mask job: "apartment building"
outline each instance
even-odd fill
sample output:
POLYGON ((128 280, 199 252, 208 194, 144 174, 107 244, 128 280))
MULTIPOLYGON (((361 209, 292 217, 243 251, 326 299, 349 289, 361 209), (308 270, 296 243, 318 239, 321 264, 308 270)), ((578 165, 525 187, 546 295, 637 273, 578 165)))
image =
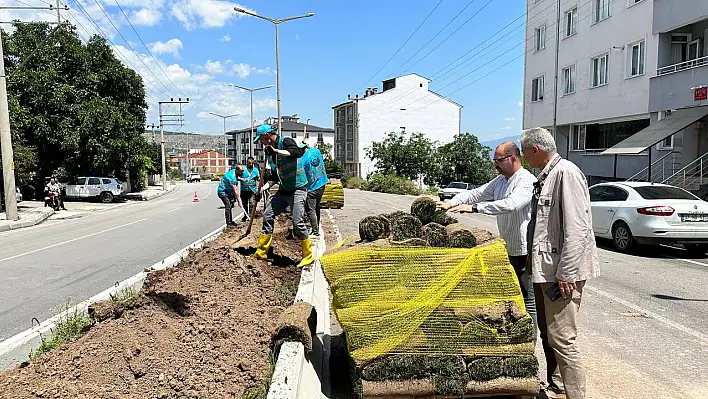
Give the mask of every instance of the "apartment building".
MULTIPOLYGON (((308 123, 300 123, 300 118, 295 115, 291 116, 280 116, 283 122, 282 127, 282 136, 294 138, 298 143, 306 143, 312 147, 316 146, 321 143, 327 143, 334 146, 334 130, 330 128, 319 127, 308 123)), ((228 153, 230 157, 238 163, 245 163, 249 155, 251 147, 254 147, 255 159, 262 159, 263 153, 263 149, 261 143, 253 144, 251 141, 251 127, 243 129, 226 132, 232 137, 228 140, 228 153)), ((277 129, 277 117, 270 117, 262 122, 272 125, 277 129)), ((253 128, 255 136, 257 125, 253 128)))
POLYGON ((427 88, 432 81, 415 73, 382 81, 382 91, 377 88, 367 88, 363 97, 355 96, 346 102, 333 106, 335 131, 334 142, 335 160, 344 165, 345 172, 352 176, 366 177, 370 173, 374 172, 374 165, 366 155, 366 150, 373 142, 382 140, 388 133, 402 131, 411 133, 418 132, 423 133, 433 140, 444 141, 451 141, 454 136, 460 133, 461 105, 439 95, 427 88))
POLYGON ((693 190, 702 182, 704 170, 697 171, 695 167, 708 151, 706 120, 708 109, 705 93, 708 80, 708 1, 684 0, 560 0, 561 14, 560 35, 556 36, 556 16, 558 0, 528 0, 527 16, 523 122, 524 129, 539 126, 552 128, 555 104, 557 121, 556 140, 560 154, 578 165, 587 176, 590 184, 602 181, 632 179, 678 184, 677 174, 700 172, 700 181, 691 180, 692 184, 679 184, 693 190), (558 42, 558 97, 554 96, 554 78, 557 36, 558 42))
POLYGON ((185 177, 192 173, 199 173, 205 177, 215 174, 224 174, 228 169, 229 164, 227 156, 214 150, 190 150, 189 154, 182 154, 176 157, 181 174, 185 177))

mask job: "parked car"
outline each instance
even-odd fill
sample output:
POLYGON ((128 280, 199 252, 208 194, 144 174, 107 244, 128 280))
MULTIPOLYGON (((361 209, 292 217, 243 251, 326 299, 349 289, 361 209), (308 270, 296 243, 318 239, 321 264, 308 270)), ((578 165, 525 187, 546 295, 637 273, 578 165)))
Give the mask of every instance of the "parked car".
POLYGON ((65 185, 66 197, 76 199, 88 199, 95 198, 104 203, 108 203, 113 202, 115 198, 121 198, 124 194, 124 188, 122 183, 117 178, 95 177, 80 177, 65 185))
POLYGON ((708 203, 687 191, 680 188, 668 185, 643 182, 615 182, 596 184, 589 188, 593 221, 593 230, 596 237, 612 239, 615 248, 623 253, 629 251, 637 244, 681 244, 689 251, 696 254, 705 254, 708 249, 708 203))
MULTIPOLYGON (((4 213, 5 207, 5 200, 4 193, 1 188, 0 191, 0 206, 4 213)), ((16 202, 19 203, 23 201, 23 196, 19 188, 17 188, 16 191, 16 202)))
POLYGON ((464 191, 469 190, 476 188, 476 186, 472 184, 461 182, 453 182, 448 184, 445 188, 441 189, 438 194, 441 201, 444 201, 452 198, 459 193, 464 191))
POLYGON ((199 182, 201 181, 201 176, 197 173, 192 173, 187 177, 187 181, 188 183, 199 182))

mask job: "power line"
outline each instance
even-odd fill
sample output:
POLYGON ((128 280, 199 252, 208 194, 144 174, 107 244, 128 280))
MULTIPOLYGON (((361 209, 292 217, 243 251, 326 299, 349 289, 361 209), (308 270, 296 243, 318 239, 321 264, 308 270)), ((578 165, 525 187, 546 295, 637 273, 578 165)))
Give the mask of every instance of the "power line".
POLYGON ((435 6, 427 15, 423 20, 401 45, 381 67, 368 79, 364 82, 361 86, 354 90, 354 93, 358 91, 362 88, 378 74, 403 48, 418 31, 436 10, 439 7, 443 0, 440 0, 435 6))
POLYGON ((117 0, 114 0, 116 4, 136 35, 144 47, 155 62, 160 70, 168 80, 177 90, 181 95, 185 96, 184 92, 173 82, 161 66, 158 60, 154 56, 149 49, 125 13, 123 9, 120 5, 117 0))

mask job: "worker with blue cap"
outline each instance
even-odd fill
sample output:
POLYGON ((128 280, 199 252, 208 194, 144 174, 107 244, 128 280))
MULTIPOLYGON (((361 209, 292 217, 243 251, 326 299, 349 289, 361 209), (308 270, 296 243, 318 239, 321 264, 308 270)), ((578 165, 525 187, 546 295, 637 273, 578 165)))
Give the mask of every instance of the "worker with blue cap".
POLYGON ((278 183, 279 189, 268 204, 263 214, 263 225, 255 257, 259 259, 267 259, 267 255, 272 242, 275 218, 282 213, 289 207, 292 209, 293 234, 302 241, 302 259, 298 267, 306 266, 314 262, 312 243, 307 230, 305 222, 308 180, 301 161, 306 149, 299 147, 293 138, 279 136, 270 124, 262 124, 257 129, 254 143, 260 142, 264 147, 264 152, 271 167, 271 172, 268 177, 268 182, 256 192, 256 201, 260 200, 261 192, 269 187, 271 183, 278 183))
POLYGON ((321 206, 321 200, 325 190, 325 186, 329 181, 326 171, 323 157, 319 149, 315 147, 309 148, 305 145, 306 151, 302 158, 303 167, 308 180, 307 191, 306 212, 310 222, 312 236, 319 237, 319 233, 321 206))

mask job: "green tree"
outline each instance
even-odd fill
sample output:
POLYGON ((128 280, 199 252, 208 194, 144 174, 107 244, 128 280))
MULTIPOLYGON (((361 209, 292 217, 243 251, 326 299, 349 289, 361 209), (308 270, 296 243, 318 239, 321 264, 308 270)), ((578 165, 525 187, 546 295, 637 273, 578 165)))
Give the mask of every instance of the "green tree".
POLYGON ((342 178, 344 174, 344 170, 343 166, 339 163, 335 161, 332 155, 332 144, 322 142, 317 144, 317 148, 319 149, 322 154, 324 161, 326 173, 327 173, 329 177, 336 178, 342 178))
POLYGON ((496 175, 492 162, 489 156, 490 148, 481 144, 475 135, 468 133, 462 133, 455 136, 453 141, 443 145, 438 148, 438 153, 435 161, 438 165, 433 170, 430 180, 434 180, 443 186, 448 184, 453 181, 461 181, 478 185, 486 183, 496 175))
POLYGON ((365 149, 367 156, 374 162, 375 166, 380 173, 388 175, 394 175, 414 180, 421 176, 429 173, 431 157, 435 150, 436 144, 421 133, 412 133, 409 138, 404 132, 391 132, 380 142, 373 142, 371 147, 365 149))
POLYGON ((93 35, 85 45, 81 42, 73 26, 65 23, 55 28, 39 23, 15 24, 13 34, 3 34, 11 126, 16 142, 17 163, 36 171, 41 179, 60 170, 66 176, 93 174, 124 178, 128 175, 137 181, 153 165, 150 147, 142 135, 147 107, 142 79, 135 71, 123 65, 116 57, 103 38, 93 35))

